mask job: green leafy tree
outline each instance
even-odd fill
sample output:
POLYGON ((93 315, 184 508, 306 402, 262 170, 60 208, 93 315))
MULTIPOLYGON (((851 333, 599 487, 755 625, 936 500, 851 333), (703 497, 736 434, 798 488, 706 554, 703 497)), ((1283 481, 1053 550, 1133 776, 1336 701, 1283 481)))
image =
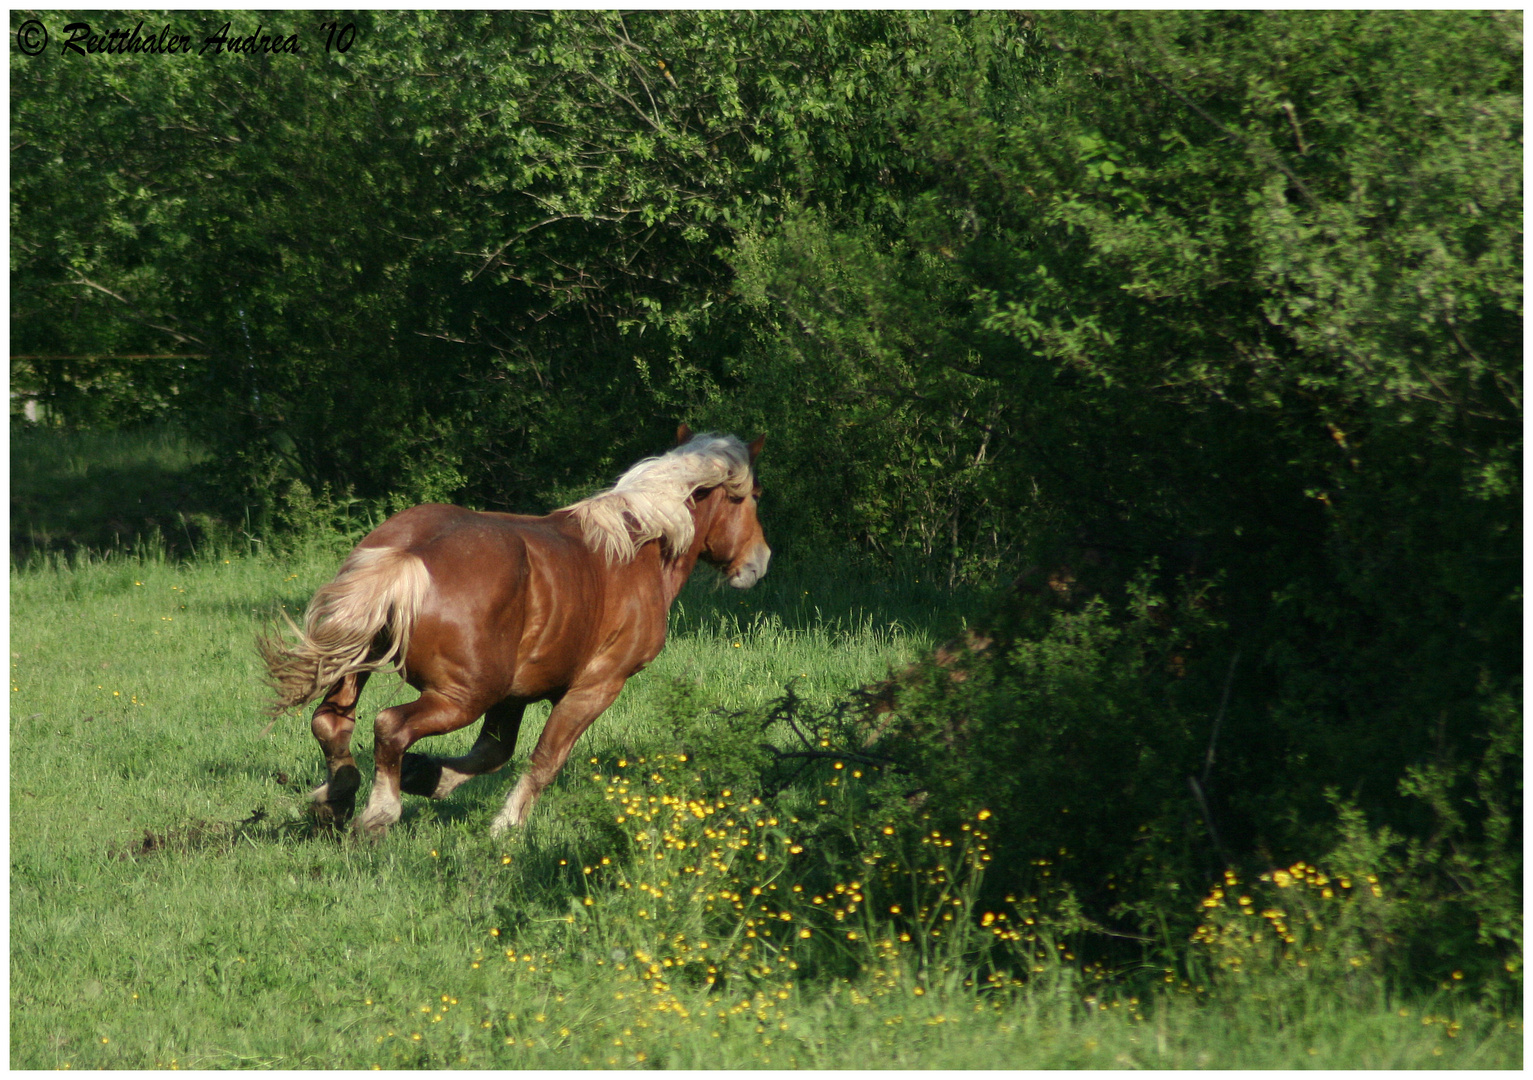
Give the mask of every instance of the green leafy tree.
MULTIPOLYGON (((849 519, 876 522, 870 533, 931 516, 920 456, 902 460, 904 446, 966 445, 986 479, 944 492, 953 554, 996 544, 1006 561, 1086 559, 1110 598, 1151 558, 1167 576, 1210 577, 1227 636, 1204 636, 1169 679, 1201 683, 1206 740, 1234 653, 1241 654, 1206 802, 1230 845, 1289 854, 1322 849, 1336 823, 1325 793, 1337 790, 1408 835, 1427 836, 1444 820, 1401 782, 1407 769, 1432 760, 1462 778, 1482 758, 1499 696, 1520 690, 1521 20, 1513 14, 1358 13, 931 16, 926 25, 930 77, 909 83, 879 114, 889 139, 923 167, 894 216, 861 222, 806 203, 738 249, 744 291, 778 318, 783 339, 762 350, 762 367, 852 387, 842 421, 866 436, 851 454, 867 484, 848 493, 849 519)), ((1460 838, 1472 846, 1491 806, 1519 802, 1510 772, 1501 771, 1497 797, 1480 805, 1460 838)), ((1518 840, 1490 829, 1477 857, 1502 865, 1519 857, 1518 840)))
MULTIPOLYGON (((219 449, 225 487, 271 500, 287 480, 394 502, 450 496, 528 508, 561 499, 661 441, 679 414, 704 413, 722 423, 750 418, 738 402, 753 389, 731 366, 759 322, 735 300, 727 251, 741 229, 769 227, 806 188, 853 215, 877 214, 891 150, 864 119, 900 77, 904 18, 853 12, 829 15, 688 12, 675 14, 372 13, 345 17, 358 27, 352 48, 221 64, 74 62, 81 58, 13 56, 18 288, 17 339, 37 352, 58 352, 61 303, 95 305, 69 332, 79 351, 103 351, 134 326, 161 348, 207 355, 181 378, 176 412, 219 449)), ((318 14, 265 13, 262 24, 311 31, 318 14)), ((252 29, 250 16, 231 15, 236 31, 252 29)))

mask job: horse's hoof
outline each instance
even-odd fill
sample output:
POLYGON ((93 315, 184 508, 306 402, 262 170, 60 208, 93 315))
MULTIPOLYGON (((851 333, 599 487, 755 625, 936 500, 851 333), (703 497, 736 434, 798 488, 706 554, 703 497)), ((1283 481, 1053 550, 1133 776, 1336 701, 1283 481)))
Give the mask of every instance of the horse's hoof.
POLYGON ((390 826, 399 820, 400 814, 398 798, 381 803, 372 802, 355 821, 354 828, 359 835, 365 835, 375 839, 380 839, 386 834, 390 826))
POLYGON ((352 819, 355 807, 356 795, 360 786, 360 773, 354 764, 340 767, 327 781, 311 791, 309 813, 318 823, 326 825, 343 825, 352 819))
POLYGON ((513 830, 524 826, 531 807, 505 806, 491 822, 490 831, 491 836, 501 836, 513 830))
POLYGON ((355 806, 354 796, 331 799, 328 784, 319 786, 311 795, 311 801, 308 808, 308 814, 317 825, 332 827, 342 826, 351 820, 355 806))
POLYGON ((352 805, 338 805, 327 803, 313 803, 309 808, 309 816, 315 824, 324 827, 334 828, 344 826, 352 817, 353 809, 352 805))
POLYGON ((373 841, 381 840, 387 835, 391 822, 378 822, 370 823, 363 817, 357 819, 353 824, 353 831, 358 838, 373 841))
POLYGON ((406 753, 402 760, 400 787, 403 792, 430 798, 437 798, 443 770, 440 762, 428 756, 412 753, 406 753))

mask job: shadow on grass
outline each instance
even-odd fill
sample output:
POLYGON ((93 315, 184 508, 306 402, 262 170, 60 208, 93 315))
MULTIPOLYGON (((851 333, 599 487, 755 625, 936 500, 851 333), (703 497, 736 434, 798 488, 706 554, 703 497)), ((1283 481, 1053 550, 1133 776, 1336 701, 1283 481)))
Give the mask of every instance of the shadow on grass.
POLYGON ((678 597, 670 612, 670 632, 678 636, 712 632, 736 635, 774 627, 786 632, 875 633, 897 632, 915 638, 946 639, 961 630, 965 614, 983 605, 984 591, 976 589, 952 592, 912 572, 874 572, 868 568, 844 564, 820 552, 786 552, 776 561, 767 576, 750 590, 738 590, 721 585, 719 575, 708 567, 699 568, 678 597))
MULTIPOLYGON (((260 804, 247 817, 237 821, 219 821, 199 819, 158 832, 146 828, 141 838, 126 845, 109 849, 106 856, 113 861, 141 862, 168 855, 220 855, 230 853, 243 842, 258 846, 300 847, 318 843, 343 846, 375 847, 377 841, 356 831, 350 823, 338 825, 319 821, 307 815, 294 819, 277 817, 260 804)), ((392 828, 408 828, 412 819, 423 817, 445 825, 461 825, 482 809, 476 804, 430 803, 426 800, 406 798, 404 818, 392 828)))
POLYGON ((173 555, 191 555, 204 540, 204 525, 220 514, 220 502, 198 474, 206 455, 174 431, 163 429, 111 432, 66 432, 58 429, 13 425, 11 436, 11 555, 18 562, 36 553, 72 551, 81 548, 98 552, 131 550, 157 544, 173 555))

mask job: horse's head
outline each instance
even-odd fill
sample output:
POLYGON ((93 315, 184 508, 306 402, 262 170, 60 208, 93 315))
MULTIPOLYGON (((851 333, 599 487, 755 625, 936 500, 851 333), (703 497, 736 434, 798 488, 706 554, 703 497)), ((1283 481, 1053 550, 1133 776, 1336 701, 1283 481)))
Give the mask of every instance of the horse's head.
MULTIPOLYGON (((712 488, 698 503, 709 507, 711 512, 699 516, 698 524, 702 537, 699 557, 722 571, 731 586, 741 589, 750 588, 766 573, 771 555, 755 509, 763 490, 754 475, 754 463, 764 444, 764 435, 747 446, 752 467, 752 488, 745 494, 730 494, 725 487, 712 488)), ((691 438, 691 431, 683 424, 678 430, 678 444, 691 438)))

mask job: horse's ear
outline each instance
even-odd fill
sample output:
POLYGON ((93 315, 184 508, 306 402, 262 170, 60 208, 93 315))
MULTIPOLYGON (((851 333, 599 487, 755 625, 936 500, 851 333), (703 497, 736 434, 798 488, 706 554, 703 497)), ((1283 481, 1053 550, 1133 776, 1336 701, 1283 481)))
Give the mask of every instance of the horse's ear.
POLYGON ((692 437, 692 429, 684 422, 678 425, 676 436, 676 445, 679 446, 689 441, 692 437))
POLYGON ((748 445, 749 459, 753 464, 763 448, 765 436, 761 435, 748 445))

